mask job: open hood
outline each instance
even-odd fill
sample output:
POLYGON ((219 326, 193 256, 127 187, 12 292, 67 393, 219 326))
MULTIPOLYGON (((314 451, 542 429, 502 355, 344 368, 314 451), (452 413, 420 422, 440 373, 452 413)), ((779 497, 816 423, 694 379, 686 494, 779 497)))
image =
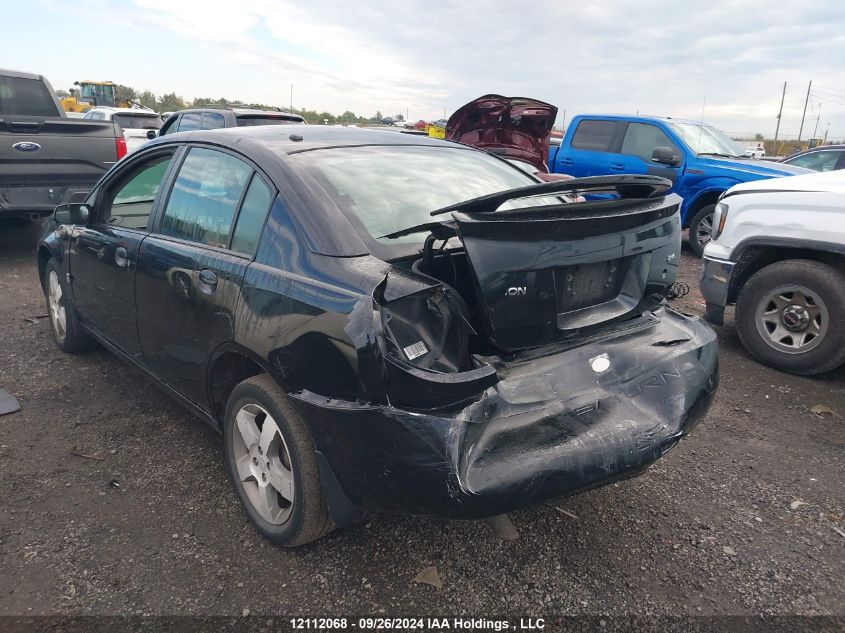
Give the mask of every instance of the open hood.
POLYGON ((492 152, 508 158, 521 160, 534 166, 541 172, 548 172, 546 161, 549 149, 549 135, 559 110, 553 105, 533 99, 518 97, 507 97, 492 94, 480 97, 461 107, 449 118, 446 128, 446 139, 459 142, 492 152))

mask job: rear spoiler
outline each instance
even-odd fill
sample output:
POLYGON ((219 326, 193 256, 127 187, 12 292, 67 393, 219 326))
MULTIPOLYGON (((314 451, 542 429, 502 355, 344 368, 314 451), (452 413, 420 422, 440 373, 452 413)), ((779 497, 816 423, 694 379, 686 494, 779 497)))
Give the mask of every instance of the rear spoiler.
POLYGON ((430 215, 435 216, 457 211, 468 213, 488 213, 496 211, 501 205, 510 200, 545 195, 568 193, 574 194, 616 192, 620 198, 635 199, 653 198, 665 194, 672 186, 672 181, 662 177, 642 175, 624 175, 620 176, 602 176, 575 178, 563 181, 546 182, 508 190, 471 199, 432 211, 430 215))

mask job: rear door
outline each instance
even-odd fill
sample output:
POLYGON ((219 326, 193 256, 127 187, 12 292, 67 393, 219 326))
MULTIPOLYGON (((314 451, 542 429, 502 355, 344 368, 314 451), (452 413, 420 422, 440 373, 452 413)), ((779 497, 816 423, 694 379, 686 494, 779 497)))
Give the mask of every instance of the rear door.
POLYGON ((162 186, 175 153, 176 148, 163 148, 131 161, 125 167, 112 174, 98 189, 91 219, 88 225, 75 228, 71 241, 70 252, 71 285, 75 307, 82 321, 101 336, 137 361, 142 362, 135 317, 134 287, 137 259, 140 246, 149 233, 149 220, 161 194, 162 186))
POLYGON ((242 156, 203 146, 191 146, 175 174, 169 195, 158 214, 155 232, 143 242, 139 256, 136 284, 137 320, 143 354, 150 369, 161 379, 198 405, 209 411, 206 388, 206 368, 213 351, 234 338, 234 321, 244 275, 251 260, 272 199, 276 195, 267 178, 242 156))
POLYGON ((617 152, 621 142, 621 130, 623 125, 620 121, 601 119, 580 119, 568 146, 563 145, 556 155, 553 172, 567 174, 578 177, 612 174, 610 167, 610 154, 617 152))
POLYGON ((611 155, 609 163, 611 173, 642 174, 664 177, 675 183, 683 168, 682 162, 675 167, 653 162, 651 158, 655 147, 669 147, 679 159, 683 160, 683 153, 671 140, 666 133, 657 126, 650 123, 630 122, 625 125, 621 146, 618 153, 611 155))

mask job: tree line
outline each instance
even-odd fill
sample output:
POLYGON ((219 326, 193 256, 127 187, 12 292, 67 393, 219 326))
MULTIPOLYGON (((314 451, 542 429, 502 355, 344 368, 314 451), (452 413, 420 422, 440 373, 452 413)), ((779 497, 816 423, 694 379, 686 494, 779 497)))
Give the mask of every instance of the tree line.
MULTIPOLYGON (((138 91, 129 86, 117 85, 115 89, 116 101, 131 101, 158 112, 169 112, 194 107, 237 105, 250 107, 258 109, 271 109, 275 107, 266 104, 250 103, 224 98, 196 98, 190 101, 185 100, 174 92, 168 94, 158 95, 148 90, 138 91)), ((348 110, 337 116, 329 112, 304 109, 294 109, 293 112, 302 116, 311 124, 334 124, 338 123, 347 124, 366 125, 380 122, 385 116, 379 111, 370 117, 360 115, 348 110)), ((62 90, 56 90, 59 98, 69 96, 69 92, 62 90)), ((404 121, 403 114, 399 114, 389 117, 396 121, 404 121)), ((286 112, 290 109, 282 107, 286 112)))

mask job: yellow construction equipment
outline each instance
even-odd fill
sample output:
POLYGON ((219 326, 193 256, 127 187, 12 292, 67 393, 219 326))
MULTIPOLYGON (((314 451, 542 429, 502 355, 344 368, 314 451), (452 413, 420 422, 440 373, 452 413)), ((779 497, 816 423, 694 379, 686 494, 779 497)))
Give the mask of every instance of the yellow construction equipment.
POLYGON ((78 89, 71 88, 71 96, 60 99, 61 107, 67 112, 86 112, 90 109, 97 106, 126 107, 131 107, 132 103, 126 100, 117 101, 115 92, 118 85, 110 81, 97 81, 86 80, 74 82, 78 89))

